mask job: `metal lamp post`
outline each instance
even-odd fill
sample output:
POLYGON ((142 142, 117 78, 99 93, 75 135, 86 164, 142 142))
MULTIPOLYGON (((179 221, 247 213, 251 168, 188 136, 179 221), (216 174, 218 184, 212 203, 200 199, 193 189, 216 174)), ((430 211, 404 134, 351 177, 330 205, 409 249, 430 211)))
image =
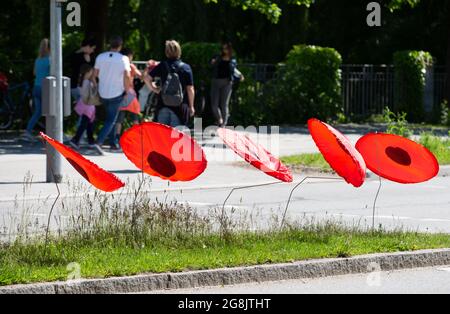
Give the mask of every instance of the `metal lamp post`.
MULTIPOLYGON (((56 87, 53 91, 54 95, 51 95, 55 101, 56 106, 54 115, 50 115, 46 117, 46 131, 49 136, 60 142, 63 142, 63 89, 62 52, 62 5, 68 0, 50 0, 51 24, 51 31, 50 29, 51 37, 50 43, 51 53, 51 64, 50 75, 55 78, 56 87)), ((62 158, 52 147, 48 147, 47 152, 47 183, 60 183, 63 177, 62 170, 62 158)))

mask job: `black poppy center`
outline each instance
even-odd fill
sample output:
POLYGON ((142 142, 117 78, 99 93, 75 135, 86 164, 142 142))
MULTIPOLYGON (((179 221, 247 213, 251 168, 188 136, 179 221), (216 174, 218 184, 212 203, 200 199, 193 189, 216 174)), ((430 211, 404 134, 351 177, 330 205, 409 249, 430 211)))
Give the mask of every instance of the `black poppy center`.
POLYGON ((386 153, 389 158, 395 162, 401 165, 405 166, 409 166, 412 164, 412 160, 410 154, 405 150, 401 148, 397 147, 392 147, 392 146, 386 148, 386 153))
POLYGON ((168 178, 173 176, 176 172, 176 167, 173 161, 168 158, 165 156, 157 152, 151 152, 148 157, 148 162, 151 168, 156 172, 162 176, 168 178))
POLYGON ((77 163, 73 160, 69 158, 67 158, 68 162, 84 177, 87 181, 89 181, 89 177, 86 171, 77 163))

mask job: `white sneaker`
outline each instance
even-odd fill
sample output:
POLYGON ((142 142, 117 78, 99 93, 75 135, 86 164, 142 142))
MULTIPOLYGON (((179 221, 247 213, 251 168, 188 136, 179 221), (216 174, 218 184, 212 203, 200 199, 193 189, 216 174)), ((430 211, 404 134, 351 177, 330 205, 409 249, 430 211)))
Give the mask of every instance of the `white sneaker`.
POLYGON ((33 143, 37 142, 37 139, 31 134, 27 132, 26 132, 21 136, 21 140, 28 142, 33 143))
POLYGON ((95 150, 100 156, 104 156, 105 154, 103 150, 99 145, 95 144, 91 145, 89 145, 89 148, 95 150))
POLYGON ((81 150, 80 149, 80 146, 75 143, 71 140, 68 142, 68 145, 77 151, 81 150))

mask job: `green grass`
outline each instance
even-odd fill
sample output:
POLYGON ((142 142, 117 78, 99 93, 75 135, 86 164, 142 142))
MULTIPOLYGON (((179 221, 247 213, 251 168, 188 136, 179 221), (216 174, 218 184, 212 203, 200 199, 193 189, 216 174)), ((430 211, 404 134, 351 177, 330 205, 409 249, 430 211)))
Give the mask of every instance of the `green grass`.
POLYGON ((289 167, 294 168, 312 168, 316 169, 320 171, 328 172, 332 171, 329 165, 323 157, 322 155, 317 153, 318 154, 304 154, 289 156, 281 158, 282 162, 286 164, 289 167))
MULTIPOLYGON (((82 278, 103 278, 150 273, 175 272, 298 261, 311 259, 345 257, 373 253, 407 251, 450 247, 450 235, 438 235, 396 231, 391 233, 380 228, 377 232, 359 229, 334 222, 315 223, 304 218, 300 221, 287 221, 287 227, 280 231, 280 217, 260 218, 256 210, 250 214, 238 209, 211 208, 206 212, 199 213, 188 205, 156 201, 151 198, 151 193, 144 193, 152 183, 148 180, 136 187, 130 186, 128 192, 120 195, 110 195, 101 193, 89 194, 81 187, 73 187, 72 194, 81 196, 66 203, 61 199, 57 205, 64 217, 55 217, 56 229, 49 235, 48 242, 42 232, 45 228, 27 217, 12 230, 1 231, 0 235, 9 241, 0 244, 0 286, 41 282, 65 281, 74 269, 69 266, 79 265, 82 278)), ((33 210, 40 206, 32 201, 33 210)), ((22 212, 28 212, 25 207, 22 212)))
POLYGON ((426 133, 421 136, 420 143, 429 149, 436 156, 438 160, 440 165, 450 165, 450 138, 443 139, 428 133, 426 133))
POLYGON ((82 278, 101 278, 148 273, 179 272, 189 270, 197 270, 298 261, 310 259, 345 257, 373 253, 407 251, 450 247, 450 235, 432 235, 412 233, 388 232, 365 232, 333 227, 319 227, 315 228, 302 228, 281 232, 253 233, 248 232, 234 235, 226 240, 219 236, 194 236, 189 239, 156 240, 147 246, 143 244, 132 245, 111 240, 100 243, 87 241, 80 243, 80 239, 65 239, 53 240, 46 255, 43 243, 14 244, 0 248, 0 285, 6 285, 67 280, 68 274, 67 265, 74 263, 80 264, 82 278))

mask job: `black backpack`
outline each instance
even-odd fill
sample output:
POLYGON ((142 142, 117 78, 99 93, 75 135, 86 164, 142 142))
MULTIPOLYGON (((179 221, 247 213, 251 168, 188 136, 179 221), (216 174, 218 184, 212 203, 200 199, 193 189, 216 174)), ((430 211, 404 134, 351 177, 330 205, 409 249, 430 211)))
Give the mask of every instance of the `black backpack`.
POLYGON ((183 103, 184 97, 183 89, 180 77, 178 72, 184 63, 181 62, 177 65, 171 67, 168 62, 164 62, 166 69, 168 74, 166 80, 163 85, 161 91, 161 97, 163 102, 165 106, 170 107, 176 108, 180 107, 183 103))

